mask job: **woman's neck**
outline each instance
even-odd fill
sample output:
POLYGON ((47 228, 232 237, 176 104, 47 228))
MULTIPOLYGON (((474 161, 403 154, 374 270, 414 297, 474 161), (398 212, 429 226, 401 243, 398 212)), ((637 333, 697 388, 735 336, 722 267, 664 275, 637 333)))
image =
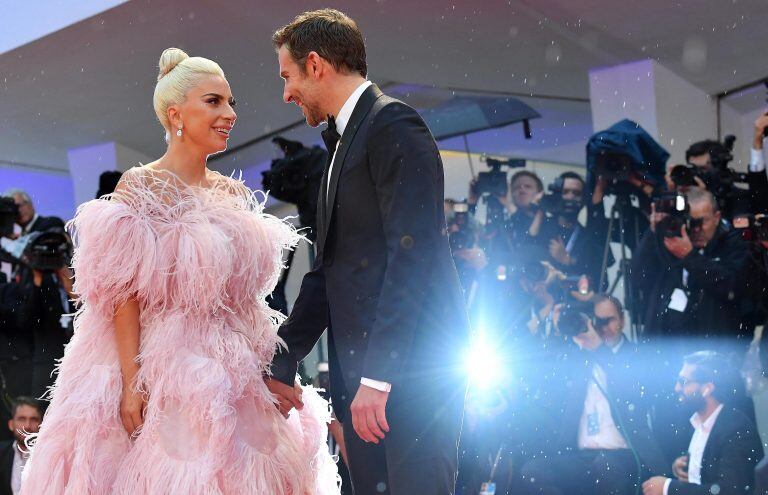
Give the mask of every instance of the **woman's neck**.
POLYGON ((166 152, 157 162, 157 168, 168 170, 177 176, 188 185, 199 185, 205 182, 206 178, 206 172, 207 154, 196 149, 192 146, 187 146, 183 145, 176 140, 172 140, 166 152))

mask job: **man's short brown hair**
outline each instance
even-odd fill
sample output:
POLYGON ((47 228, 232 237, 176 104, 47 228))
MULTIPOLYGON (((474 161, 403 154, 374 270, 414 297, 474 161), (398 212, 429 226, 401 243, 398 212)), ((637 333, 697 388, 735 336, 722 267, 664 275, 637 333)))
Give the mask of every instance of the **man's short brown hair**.
POLYGON ((363 77, 367 77, 367 68, 365 48, 363 37, 356 23, 350 18, 340 11, 326 8, 319 10, 305 12, 299 15, 289 24, 277 30, 272 38, 274 44, 278 49, 285 45, 291 56, 304 72, 306 59, 310 52, 315 51, 338 71, 358 72, 363 77))

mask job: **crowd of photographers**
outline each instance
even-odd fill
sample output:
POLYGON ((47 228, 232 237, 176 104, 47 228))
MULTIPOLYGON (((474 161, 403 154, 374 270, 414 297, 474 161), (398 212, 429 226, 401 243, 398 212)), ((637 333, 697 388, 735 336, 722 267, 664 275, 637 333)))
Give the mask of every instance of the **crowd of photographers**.
POLYGON ((766 385, 760 331, 768 315, 768 183, 763 152, 768 116, 757 119, 748 174, 729 169, 733 140, 696 142, 687 151, 685 164, 667 167, 661 178, 643 172, 643 163, 615 151, 597 156, 585 173, 565 172, 546 188, 540 177, 516 160, 487 159, 490 169, 471 182, 467 201, 445 201, 453 254, 462 281, 480 352, 468 364, 471 374, 477 368, 465 418, 459 488, 461 494, 519 493, 524 494, 768 494, 764 468, 755 467, 764 456, 751 395, 766 385), (510 178, 504 168, 516 169, 510 178))

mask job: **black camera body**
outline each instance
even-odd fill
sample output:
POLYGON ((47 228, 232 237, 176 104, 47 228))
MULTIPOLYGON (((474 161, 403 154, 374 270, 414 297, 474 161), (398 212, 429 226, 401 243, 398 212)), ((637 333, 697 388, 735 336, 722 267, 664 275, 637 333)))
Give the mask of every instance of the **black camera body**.
POLYGON ((681 194, 673 193, 666 193, 654 199, 654 208, 657 213, 663 213, 667 215, 656 225, 656 233, 665 237, 680 237, 682 228, 690 229, 691 225, 690 206, 685 196, 681 194))
POLYGON ((543 196, 540 201, 539 205, 541 209, 550 214, 555 215, 561 214, 573 216, 578 214, 581 210, 583 206, 582 201, 569 199, 567 200, 562 198, 564 183, 563 177, 558 177, 547 188, 550 193, 543 196))
POLYGON ((557 324, 557 328, 561 335, 568 337, 572 337, 588 331, 588 322, 592 320, 593 316, 593 312, 591 303, 582 303, 567 303, 560 311, 557 324))
POLYGON ((13 198, 9 197, 0 197, 0 237, 9 237, 13 234, 14 226, 18 218, 19 210, 13 198))
POLYGON ((605 178, 609 183, 609 190, 605 192, 610 194, 616 192, 615 188, 621 183, 628 181, 632 174, 634 167, 634 163, 631 157, 624 153, 616 152, 602 152, 596 156, 594 166, 591 172, 597 177, 605 178))
POLYGON ((733 219, 733 224, 734 228, 740 231, 744 240, 750 242, 768 242, 768 214, 759 214, 755 215, 743 215, 733 219))
POLYGON ((501 171, 503 167, 511 168, 522 168, 526 166, 526 161, 521 159, 505 159, 495 158, 484 155, 480 159, 485 161, 491 171, 479 172, 477 177, 476 192, 478 196, 488 195, 491 196, 506 196, 507 192, 507 173, 501 171))
POLYGON ((262 172, 262 181, 264 189, 277 199, 294 204, 298 207, 300 225, 315 227, 318 195, 324 170, 328 155, 326 151, 318 146, 307 148, 301 142, 288 140, 281 137, 275 137, 272 142, 278 144, 286 157, 272 160, 270 170, 262 172))

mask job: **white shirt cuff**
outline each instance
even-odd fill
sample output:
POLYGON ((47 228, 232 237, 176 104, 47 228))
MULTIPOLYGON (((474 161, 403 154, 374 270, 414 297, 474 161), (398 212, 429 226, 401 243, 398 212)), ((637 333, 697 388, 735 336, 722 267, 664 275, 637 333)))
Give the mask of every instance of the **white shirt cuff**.
POLYGON ((765 170, 765 160, 763 154, 763 150, 758 150, 753 148, 751 151, 751 156, 749 166, 749 172, 760 172, 765 170))
POLYGON ((362 377, 360 381, 361 384, 375 389, 384 392, 391 392, 391 384, 387 382, 379 381, 366 378, 362 377))
POLYGON ((670 479, 672 478, 667 478, 665 481, 663 489, 663 495, 668 495, 668 491, 672 480, 670 479))

